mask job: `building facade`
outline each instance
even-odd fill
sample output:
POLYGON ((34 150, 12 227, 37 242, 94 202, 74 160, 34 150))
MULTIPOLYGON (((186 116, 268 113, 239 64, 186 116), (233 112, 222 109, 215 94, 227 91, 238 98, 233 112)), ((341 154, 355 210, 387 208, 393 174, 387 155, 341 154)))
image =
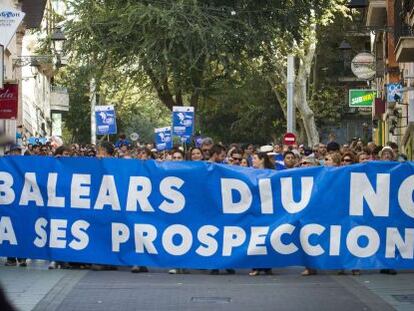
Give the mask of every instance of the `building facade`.
POLYGON ((377 144, 384 145, 389 142, 397 143, 401 152, 407 155, 409 159, 413 159, 414 140, 413 136, 414 102, 414 66, 414 38, 413 27, 414 19, 413 14, 414 0, 368 0, 365 12, 366 25, 371 31, 371 51, 375 56, 377 64, 381 64, 382 69, 377 75, 371 86, 377 89, 377 97, 373 105, 373 117, 374 131, 373 138, 377 144))
POLYGON ((0 7, 11 8, 22 11, 26 14, 22 23, 5 52, 5 81, 19 84, 19 100, 17 120, 6 121, 6 132, 13 134, 16 130, 16 126, 20 126, 24 142, 30 137, 47 137, 53 134, 61 134, 60 127, 53 124, 53 120, 59 121, 61 113, 69 110, 69 98, 66 89, 54 87, 53 78, 57 70, 55 56, 48 52, 39 53, 41 40, 52 35, 54 29, 54 9, 57 1, 49 0, 0 0, 0 7), (34 29, 38 31, 27 31, 34 29))

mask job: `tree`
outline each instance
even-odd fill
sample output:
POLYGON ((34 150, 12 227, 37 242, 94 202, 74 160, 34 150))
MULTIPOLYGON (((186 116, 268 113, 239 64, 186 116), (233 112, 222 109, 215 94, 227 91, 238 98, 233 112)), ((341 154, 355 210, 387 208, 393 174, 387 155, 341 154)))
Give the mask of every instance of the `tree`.
MULTIPOLYGON (((267 113, 265 106, 256 105, 249 97, 253 92, 240 92, 240 85, 254 85, 259 88, 265 76, 276 94, 269 96, 275 103, 280 102, 282 110, 275 113, 273 122, 262 123, 271 125, 277 133, 280 129, 282 112, 285 107, 284 80, 285 56, 293 51, 302 62, 298 70, 297 89, 302 91, 296 93, 295 101, 303 121, 299 124, 310 145, 318 140, 314 111, 316 98, 326 98, 328 93, 320 97, 306 91, 309 87, 308 78, 313 64, 317 39, 316 30, 332 21, 333 13, 343 10, 344 0, 248 1, 211 0, 207 1, 187 0, 164 1, 69 0, 72 16, 66 24, 72 56, 81 65, 90 68, 90 77, 98 77, 98 82, 111 79, 111 75, 106 73, 114 70, 128 79, 118 81, 133 81, 134 87, 144 94, 155 93, 159 100, 169 109, 176 105, 190 104, 209 114, 198 119, 207 119, 217 113, 216 120, 231 121, 231 129, 238 130, 258 119, 260 113, 267 113), (218 108, 224 103, 234 103, 237 97, 233 92, 238 92, 240 105, 231 109, 231 113, 223 119, 219 115, 223 110, 218 108), (255 82, 250 79, 251 74, 257 78, 255 82), (217 93, 217 87, 226 88, 217 93)), ((97 83, 103 102, 108 102, 106 88, 112 84, 108 81, 97 83)), ((242 130, 239 139, 247 136, 242 130)), ((267 86, 260 89, 264 93, 268 90, 267 86)), ((120 88, 119 84, 111 85, 120 88)), ((231 134, 234 139, 238 136, 231 134)))
POLYGON ((266 64, 265 69, 267 72, 268 80, 272 87, 278 99, 278 102, 282 104, 282 109, 286 112, 286 95, 285 86, 287 82, 286 71, 286 59, 288 54, 294 54, 299 61, 295 82, 294 106, 298 109, 301 120, 300 127, 302 130, 301 136, 306 135, 306 139, 309 146, 319 143, 319 135, 316 123, 315 114, 310 105, 309 99, 316 99, 321 97, 316 94, 320 91, 315 79, 313 85, 309 85, 308 81, 311 74, 318 42, 318 34, 317 30, 326 29, 325 27, 332 24, 334 20, 335 14, 346 14, 346 6, 340 4, 344 1, 332 1, 333 6, 325 8, 317 18, 312 9, 310 9, 310 13, 311 17, 308 24, 304 24, 301 28, 301 39, 297 40, 287 33, 264 46, 266 64), (291 46, 287 42, 294 42, 291 46), (308 87, 312 89, 308 93, 308 87))
POLYGON ((283 126, 283 114, 275 96, 270 86, 266 81, 261 72, 252 67, 246 67, 243 73, 243 80, 235 77, 234 79, 218 80, 210 92, 210 96, 201 100, 199 107, 199 125, 204 135, 211 136, 217 140, 225 143, 238 142, 264 144, 271 142, 272 138, 280 137, 284 131, 283 126))
POLYGON ((311 11, 317 16, 325 11, 325 7, 337 2, 333 0, 298 0, 294 1, 252 0, 211 0, 207 1, 185 0, 168 1, 162 0, 148 1, 88 0, 69 1, 74 17, 67 24, 71 47, 77 57, 86 57, 103 54, 107 55, 108 66, 115 68, 123 68, 126 75, 144 82, 142 87, 148 87, 147 80, 161 101, 170 109, 175 105, 181 105, 185 102, 196 107, 201 96, 207 96, 209 88, 217 77, 225 77, 239 68, 241 61, 261 56, 261 44, 270 42, 280 33, 288 33, 294 38, 300 39, 301 33, 300 26, 311 19, 311 11))

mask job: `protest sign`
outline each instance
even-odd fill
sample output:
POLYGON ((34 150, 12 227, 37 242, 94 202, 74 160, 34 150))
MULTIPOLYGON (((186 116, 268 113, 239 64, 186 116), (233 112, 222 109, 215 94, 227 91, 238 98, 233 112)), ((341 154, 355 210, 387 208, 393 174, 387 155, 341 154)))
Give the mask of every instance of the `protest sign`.
POLYGON ((114 106, 110 105, 106 105, 108 106, 95 106, 96 126, 97 129, 96 134, 99 135, 105 135, 116 134, 117 132, 117 128, 115 111, 114 106))
POLYGON ((173 144, 171 132, 171 127, 164 127, 162 128, 157 128, 154 130, 155 134, 155 141, 156 149, 159 151, 167 150, 171 150, 173 146, 173 144))
POLYGON ((142 265, 158 267, 223 268, 279 267, 297 265, 325 269, 376 269, 381 268, 412 269, 414 261, 414 167, 413 163, 374 162, 336 168, 332 167, 301 168, 281 171, 261 170, 201 162, 166 162, 114 159, 33 157, 5 157, 0 159, 0 256, 123 265, 142 265))
POLYGON ((182 106, 173 106, 172 119, 173 126, 172 130, 174 136, 179 136, 183 143, 191 143, 191 138, 193 134, 194 128, 194 107, 182 106))

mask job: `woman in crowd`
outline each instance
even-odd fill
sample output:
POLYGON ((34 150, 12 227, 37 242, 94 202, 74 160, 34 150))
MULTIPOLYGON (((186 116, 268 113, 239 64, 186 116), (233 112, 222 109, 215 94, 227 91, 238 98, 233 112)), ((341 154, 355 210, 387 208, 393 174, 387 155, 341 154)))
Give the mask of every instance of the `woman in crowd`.
POLYGON ((356 156, 356 163, 362 163, 367 162, 371 160, 370 157, 370 156, 366 151, 363 151, 359 152, 356 156))
POLYGON ((142 148, 138 153, 138 159, 145 160, 147 160, 152 158, 152 154, 150 149, 146 148, 142 148))
POLYGON ((324 160, 324 166, 337 167, 341 165, 341 156, 340 154, 335 152, 336 153, 330 153, 325 155, 324 160))
POLYGON ((353 152, 349 151, 343 154, 341 158, 341 164, 342 166, 346 165, 350 165, 355 163, 355 157, 353 152))
POLYGON ((192 147, 194 148, 191 148, 189 153, 187 159, 193 161, 203 161, 204 159, 203 153, 201 149, 197 147, 192 147))
MULTIPOLYGON (((253 154, 253 160, 252 158, 253 167, 257 169, 274 169, 274 165, 271 161, 267 153, 262 152, 258 152, 258 153, 253 154)), ((258 276, 262 272, 267 275, 271 275, 272 273, 272 269, 270 268, 255 268, 248 274, 251 276, 258 276)))
POLYGON ((247 156, 244 156, 241 161, 240 164, 240 166, 244 167, 248 167, 250 166, 249 163, 247 156))

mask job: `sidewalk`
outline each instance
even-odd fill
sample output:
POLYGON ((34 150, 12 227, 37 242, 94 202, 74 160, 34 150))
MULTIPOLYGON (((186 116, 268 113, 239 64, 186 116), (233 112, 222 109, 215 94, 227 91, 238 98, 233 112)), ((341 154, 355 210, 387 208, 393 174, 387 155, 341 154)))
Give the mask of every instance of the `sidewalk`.
POLYGON ((0 261, 0 280, 9 298, 19 310, 112 310, 116 311, 133 310, 228 310, 336 310, 414 310, 414 273, 402 273, 395 276, 383 275, 371 272, 367 272, 361 276, 338 276, 332 273, 306 277, 300 276, 301 268, 275 269, 275 275, 269 276, 249 277, 246 270, 237 271, 236 275, 209 276, 207 271, 192 270, 192 274, 180 275, 169 275, 166 270, 150 269, 150 273, 132 274, 127 267, 116 271, 62 270, 47 270, 47 264, 42 261, 36 261, 25 267, 4 267, 0 261))

